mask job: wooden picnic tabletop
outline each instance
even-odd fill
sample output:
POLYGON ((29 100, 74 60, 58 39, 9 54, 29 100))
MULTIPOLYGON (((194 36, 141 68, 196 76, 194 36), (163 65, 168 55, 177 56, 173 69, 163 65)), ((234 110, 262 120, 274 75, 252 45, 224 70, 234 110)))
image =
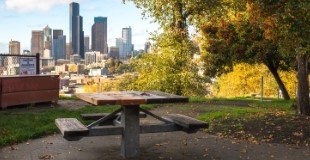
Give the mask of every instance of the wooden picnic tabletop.
POLYGON ((175 95, 162 92, 158 91, 145 91, 147 92, 139 91, 110 91, 112 92, 91 93, 83 93, 77 94, 77 97, 85 101, 94 105, 121 105, 125 106, 130 105, 150 104, 157 103, 177 103, 188 102, 188 97, 175 95))

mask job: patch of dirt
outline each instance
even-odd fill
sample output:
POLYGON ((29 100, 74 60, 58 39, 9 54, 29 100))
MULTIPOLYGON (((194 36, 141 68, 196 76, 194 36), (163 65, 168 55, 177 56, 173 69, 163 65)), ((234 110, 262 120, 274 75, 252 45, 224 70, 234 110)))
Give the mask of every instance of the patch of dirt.
POLYGON ((60 107, 68 109, 77 109, 81 108, 85 106, 90 106, 92 105, 84 101, 78 100, 59 100, 57 104, 56 103, 55 107, 60 107))
POLYGON ((271 143, 288 144, 300 146, 310 146, 310 118, 302 116, 297 115, 277 114, 266 114, 264 115, 260 115, 254 116, 250 118, 238 119, 230 118, 222 120, 219 120, 212 122, 213 128, 207 132, 212 134, 220 136, 233 138, 241 140, 244 140, 255 143, 260 143, 262 142, 271 143))

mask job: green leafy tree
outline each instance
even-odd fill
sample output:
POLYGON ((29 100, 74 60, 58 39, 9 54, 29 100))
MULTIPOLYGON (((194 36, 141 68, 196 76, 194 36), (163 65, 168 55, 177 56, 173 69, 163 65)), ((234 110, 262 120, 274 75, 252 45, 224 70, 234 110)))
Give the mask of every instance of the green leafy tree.
POLYGON ((250 0, 254 7, 257 8, 256 12, 259 18, 260 17, 262 18, 257 21, 262 21, 261 19, 271 18, 275 20, 275 28, 278 29, 273 31, 272 38, 279 40, 280 47, 282 54, 290 55, 296 57, 298 71, 297 75, 298 79, 298 87, 297 104, 301 114, 306 115, 310 115, 309 96, 308 68, 308 64, 310 49, 310 1, 308 0, 250 0))
POLYGON ((135 70, 139 73, 138 79, 135 83, 136 87, 141 90, 159 90, 180 95, 206 95, 206 87, 204 86, 205 82, 202 78, 198 76, 198 70, 196 65, 192 59, 193 54, 196 48, 186 39, 179 39, 179 41, 175 40, 179 38, 177 34, 171 31, 172 32, 166 32, 156 37, 156 47, 153 53, 149 54, 144 54, 141 58, 136 60, 134 63, 135 70))
POLYGON ((198 16, 208 13, 218 11, 217 8, 222 5, 222 1, 216 0, 194 0, 196 1, 190 0, 123 0, 123 2, 130 1, 128 2, 133 2, 136 6, 142 10, 142 15, 145 17, 149 16, 165 30, 173 30, 179 32, 180 36, 188 36, 188 23, 195 21, 198 16))
POLYGON ((204 84, 202 80, 198 75, 197 67, 192 60, 193 54, 197 51, 190 38, 188 28, 189 23, 194 21, 195 17, 205 12, 213 10, 220 2, 216 0, 207 1, 203 0, 194 1, 188 0, 123 0, 124 2, 129 1, 134 3, 138 8, 142 9, 142 15, 152 17, 154 21, 158 23, 164 32, 153 37, 154 42, 153 53, 144 55, 136 61, 135 68, 139 75, 135 85, 138 86, 143 90, 156 89, 176 94, 191 95, 204 94, 204 84))
POLYGON ((270 33, 272 33, 274 23, 273 19, 266 19, 260 23, 256 22, 253 15, 254 13, 250 4, 247 4, 247 1, 240 1, 233 1, 232 6, 234 6, 234 3, 238 2, 238 6, 227 12, 227 15, 207 23, 203 22, 200 26, 200 29, 203 36, 202 42, 203 58, 205 60, 206 68, 206 74, 209 76, 214 76, 231 71, 234 64, 243 62, 251 64, 259 64, 263 63, 269 69, 283 94, 284 99, 291 99, 284 84, 279 75, 278 70, 290 70, 295 57, 280 54, 279 49, 279 42, 275 39, 271 39, 270 33))

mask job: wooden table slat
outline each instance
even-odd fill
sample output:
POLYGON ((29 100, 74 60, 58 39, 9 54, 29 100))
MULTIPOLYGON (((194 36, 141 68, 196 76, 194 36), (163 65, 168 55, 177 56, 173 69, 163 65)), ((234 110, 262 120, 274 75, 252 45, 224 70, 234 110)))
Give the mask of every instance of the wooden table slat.
POLYGON ((77 95, 77 97, 89 103, 96 105, 122 105, 127 106, 144 104, 161 103, 171 103, 184 102, 188 102, 188 98, 187 97, 174 95, 158 91, 150 91, 146 92, 138 91, 121 91, 117 92, 115 91, 113 92, 91 93, 82 93, 77 95))

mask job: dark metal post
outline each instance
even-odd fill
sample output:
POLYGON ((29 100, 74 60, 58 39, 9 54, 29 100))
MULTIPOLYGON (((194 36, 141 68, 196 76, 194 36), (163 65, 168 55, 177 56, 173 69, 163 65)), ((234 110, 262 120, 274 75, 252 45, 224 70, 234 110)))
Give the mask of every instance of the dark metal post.
POLYGON ((40 53, 36 53, 36 74, 40 74, 40 53))

